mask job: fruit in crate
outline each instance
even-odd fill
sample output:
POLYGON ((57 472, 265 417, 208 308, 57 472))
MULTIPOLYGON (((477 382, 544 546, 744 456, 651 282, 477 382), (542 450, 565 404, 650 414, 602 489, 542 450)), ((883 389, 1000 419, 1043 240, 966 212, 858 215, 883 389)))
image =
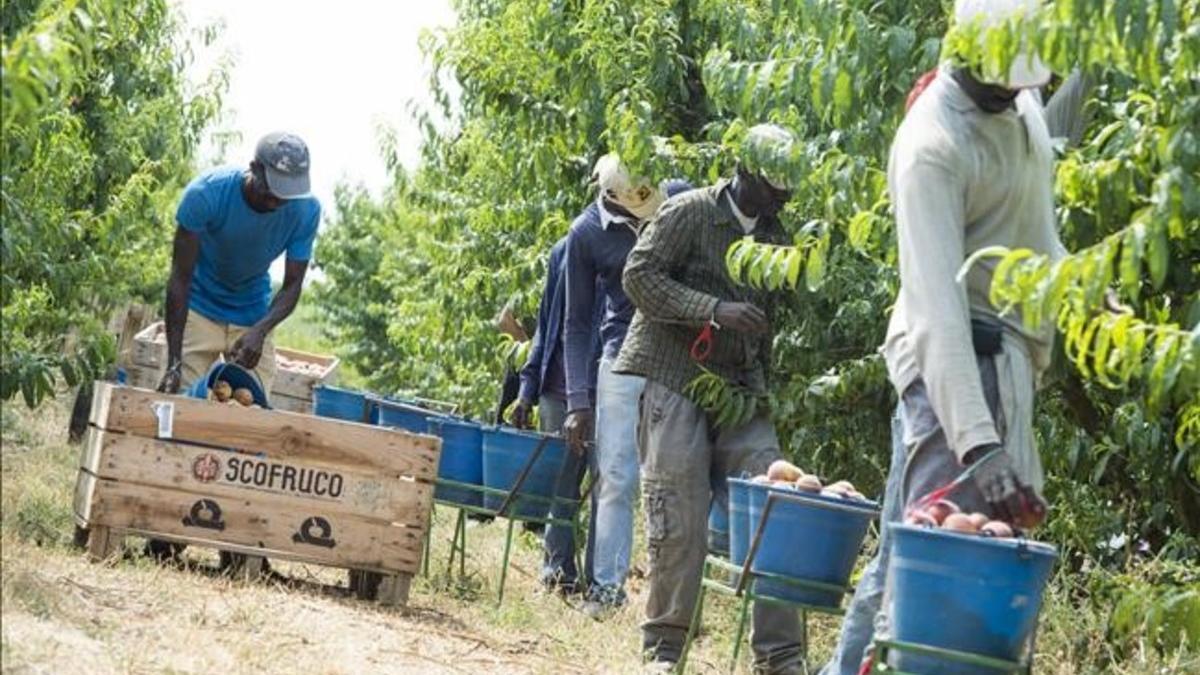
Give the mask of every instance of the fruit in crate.
POLYGON ((949 515, 960 513, 961 510, 956 503, 946 499, 941 499, 936 501, 925 510, 937 525, 941 525, 949 515))
POLYGON ((229 382, 223 380, 219 380, 210 388, 214 399, 219 402, 225 402, 229 401, 233 394, 233 390, 229 382))
POLYGON ((941 523, 941 527, 948 530, 965 533, 977 533, 978 529, 972 520, 969 515, 961 513, 952 513, 945 518, 941 523))
POLYGON ((254 404, 254 397, 252 392, 247 388, 239 388, 233 392, 233 397, 235 401, 243 406, 248 407, 254 404))
POLYGON ((841 480, 824 487, 821 491, 822 496, 837 497, 847 499, 865 499, 864 495, 858 491, 853 484, 848 481, 841 480))
POLYGON ((927 510, 913 510, 906 515, 904 520, 905 524, 913 525, 922 527, 935 528, 939 526, 938 522, 927 510))
POLYGON ((986 522, 980 529, 980 533, 985 536, 1000 538, 1010 538, 1014 536, 1014 532, 1011 526, 1002 521, 995 520, 986 522))
POLYGON ((769 467, 766 476, 773 481, 778 481, 795 482, 805 474, 800 468, 789 462, 781 459, 773 462, 769 467))
POLYGON ((277 353, 276 358, 277 368, 288 371, 311 377, 318 378, 324 375, 325 367, 318 363, 290 358, 277 353))
POLYGON ((806 492, 819 493, 822 488, 821 482, 817 476, 810 474, 805 474, 796 479, 794 486, 798 489, 806 492))
POLYGON ((978 530, 991 520, 989 517, 981 513, 976 512, 968 515, 974 527, 978 530))

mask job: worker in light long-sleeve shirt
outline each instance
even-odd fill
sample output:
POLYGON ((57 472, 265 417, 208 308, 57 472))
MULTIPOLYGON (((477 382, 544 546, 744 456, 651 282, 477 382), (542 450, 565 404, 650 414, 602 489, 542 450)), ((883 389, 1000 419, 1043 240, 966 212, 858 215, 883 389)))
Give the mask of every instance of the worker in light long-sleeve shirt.
MULTIPOLYGON (((771 462, 781 457, 779 440, 764 405, 744 425, 724 427, 683 393, 687 386, 705 368, 737 386, 765 394, 770 362, 772 304, 767 292, 735 283, 726 269, 725 254, 732 244, 746 236, 771 245, 791 243, 776 215, 792 195, 786 182, 740 168, 734 178, 668 199, 639 238, 624 272, 625 288, 638 309, 614 371, 646 377, 638 434, 648 562, 648 589, 642 633, 644 655, 659 668, 672 667, 678 662, 698 595, 707 547, 707 518, 713 497, 712 479, 745 473, 765 473, 771 462), (693 351, 692 344, 704 330, 712 330, 710 352, 693 351)), ((751 641, 755 656, 755 673, 801 674, 801 632, 795 609, 755 602, 751 641)), ((776 126, 760 125, 750 130, 748 142, 769 144, 787 156, 794 141, 790 133, 776 126)))
MULTIPOLYGON (((884 502, 882 538, 877 555, 866 567, 846 615, 841 639, 822 675, 849 675, 858 671, 873 631, 886 631, 886 614, 873 626, 884 597, 890 523, 902 518, 905 506, 959 475, 966 465, 982 462, 971 480, 948 497, 963 508, 1011 521, 1035 522, 1045 510, 1039 499, 1043 476, 1033 437, 1032 416, 1036 380, 1049 362, 1054 326, 1027 330, 1018 312, 1003 315, 987 300, 996 260, 985 260, 972 267, 961 284, 956 276, 970 254, 989 246, 1024 248, 1056 258, 1065 254, 1057 233, 1053 199, 1053 146, 1079 142, 1083 126, 1084 78, 1077 73, 1066 80, 1043 109, 1037 90, 1051 75, 1042 63, 1019 56, 1009 74, 987 77, 961 67, 943 66, 916 99, 896 135, 889 160, 888 182, 897 222, 901 286, 882 351, 900 401, 893 424, 893 455, 884 502)), ((993 22, 1034 5, 1033 0, 958 0, 955 20, 993 22)))
MULTIPOLYGON (((875 555, 864 570, 842 624, 841 635, 833 657, 822 671, 822 675, 853 675, 857 673, 876 627, 876 617, 883 601, 883 588, 888 566, 888 522, 901 520, 904 510, 905 498, 904 479, 909 449, 905 439, 905 406, 900 405, 893 419, 893 440, 892 467, 888 473, 886 493, 883 502, 881 540, 875 555)), ((903 133, 911 137, 917 125, 931 125, 930 112, 935 113, 937 119, 956 120, 954 137, 961 143, 975 144, 964 137, 965 130, 970 128, 973 119, 987 119, 992 113, 972 101, 970 93, 957 82, 953 68, 944 67, 925 76, 910 100, 910 106, 924 96, 923 90, 941 80, 937 101, 933 107, 916 110, 922 117, 914 119, 903 133), (946 107, 953 100, 954 107, 946 107)), ((1061 84, 1043 110, 1043 116, 1052 144, 1074 145, 1079 143, 1086 121, 1082 106, 1087 89, 1086 78, 1075 72, 1061 84)), ((914 311, 907 305, 903 311, 894 313, 885 351, 890 353, 889 364, 893 364, 893 383, 899 382, 898 388, 912 385, 914 359, 906 328, 913 322, 918 322, 934 307, 944 307, 943 303, 922 303, 911 285, 905 297, 917 297, 920 310, 914 311)), ((995 307, 989 306, 987 292, 992 267, 974 272, 967 284, 972 290, 968 296, 968 312, 973 317, 992 322, 1004 322, 1014 334, 1024 335, 1024 327, 1010 317, 997 317, 995 307)), ((907 187, 904 231, 901 235, 901 245, 907 251, 913 251, 921 234, 916 232, 917 238, 905 237, 915 230, 909 223, 914 216, 910 205, 923 203, 917 195, 921 192, 914 181, 920 172, 929 172, 930 168, 922 168, 919 172, 900 177, 897 166, 891 174, 895 185, 907 187)), ((964 260, 969 246, 972 251, 990 243, 978 236, 983 230, 959 226, 962 235, 953 236, 955 250, 948 252, 949 259, 941 263, 942 274, 946 276, 948 267, 958 268, 964 260)), ((936 416, 930 418, 929 395, 919 395, 917 390, 925 390, 923 384, 908 397, 912 403, 913 418, 919 417, 916 411, 922 410, 927 423, 936 423, 936 416)), ((1050 334, 1035 333, 1021 339, 1029 345, 1036 345, 1036 350, 1043 362, 1049 356, 1050 334)), ((907 257, 909 274, 924 273, 937 267, 936 263, 925 269, 920 253, 910 253, 907 257)), ((996 362, 995 358, 976 357, 984 362, 978 366, 980 377, 986 376, 989 389, 998 385, 988 361, 996 362)), ((1051 238, 1053 224, 1048 221, 1043 223, 1042 246, 1049 246, 1051 251, 1058 251, 1057 235, 1051 238)), ((987 147, 997 147, 995 139, 979 140, 987 147)), ((1032 453, 1032 438, 1027 436, 1025 453, 1032 453)), ((924 485, 906 493, 918 497, 924 485)), ((947 243, 934 236, 938 250, 947 243)), ((946 463, 954 472, 962 469, 951 462, 946 463)), ((977 192, 964 202, 984 197, 977 192)), ((909 143, 903 150, 907 156, 913 148, 909 143)), ((967 190, 967 186, 956 180, 959 190, 967 190)), ((938 185, 955 190, 955 183, 938 185)), ((990 397, 998 403, 1000 398, 997 391, 990 397)), ((947 192, 940 189, 941 196, 933 199, 943 199, 947 192)), ((947 127, 937 122, 936 129, 943 130, 947 127)), ((962 294, 961 288, 955 285, 955 294, 962 294)), ((984 171, 984 167, 973 167, 972 171, 984 171)), ((971 354, 977 349, 972 339, 971 354)), ((1002 123, 1012 127, 1012 119, 1002 123)), ((954 211, 965 211, 965 207, 956 207, 954 211)), ((1032 386, 1026 389, 1032 399, 1032 386)), ((1035 482, 1032 473, 1027 482, 1035 482)), ((1009 118, 1016 111, 1009 108, 1009 118)), ((942 460, 949 459, 943 451, 942 460)), ((980 160, 987 155, 979 154, 980 160)), ((980 130, 989 128, 980 125, 980 130)), ((930 203, 923 208, 932 208, 930 203)))
POLYGON ((636 445, 637 409, 643 386, 642 377, 613 373, 612 364, 622 347, 634 310, 621 285, 626 258, 636 241, 638 228, 653 214, 665 197, 691 187, 682 181, 668 181, 656 187, 646 179, 631 177, 612 153, 598 160, 593 177, 600 194, 572 224, 567 240, 566 275, 565 359, 568 415, 563 429, 568 442, 577 452, 594 438, 593 464, 595 519, 594 535, 589 544, 593 549, 593 583, 583 610, 596 619, 625 604, 624 583, 629 570, 633 539, 633 521, 638 482, 638 461, 636 445), (593 317, 598 305, 604 308, 599 330, 603 350, 598 370, 592 371, 593 317), (595 386, 594 422, 589 390, 595 386), (597 281, 603 282, 603 292, 597 293, 597 281))

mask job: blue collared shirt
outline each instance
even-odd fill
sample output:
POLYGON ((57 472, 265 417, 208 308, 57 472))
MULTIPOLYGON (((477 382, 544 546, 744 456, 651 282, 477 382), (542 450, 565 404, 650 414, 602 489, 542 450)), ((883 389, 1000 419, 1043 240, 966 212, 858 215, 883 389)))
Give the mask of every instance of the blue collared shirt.
MULTIPOLYGON (((604 210, 601 197, 596 199, 574 221, 567 236, 566 253, 566 309, 564 339, 568 411, 586 408, 590 403, 590 391, 595 389, 594 355, 592 348, 595 333, 593 318, 599 309, 604 310, 599 330, 603 358, 616 359, 635 311, 635 307, 624 293, 622 279, 625 261, 637 240, 638 223, 604 210), (603 282, 603 292, 599 292, 598 280, 603 282)), ((691 185, 683 180, 671 180, 664 186, 668 197, 690 189, 691 185)))
MULTIPOLYGON (((540 396, 566 397, 565 366, 565 357, 563 345, 563 328, 565 304, 566 262, 567 237, 563 237, 554 244, 549 255, 545 285, 539 304, 537 327, 535 331, 527 360, 520 373, 519 399, 535 405, 540 396)), ((591 355, 591 381, 595 383, 595 371, 598 365, 599 343, 598 326, 601 318, 600 311, 595 311, 590 331, 592 338, 591 355)), ((597 281, 596 293, 601 294, 604 290, 597 281)))

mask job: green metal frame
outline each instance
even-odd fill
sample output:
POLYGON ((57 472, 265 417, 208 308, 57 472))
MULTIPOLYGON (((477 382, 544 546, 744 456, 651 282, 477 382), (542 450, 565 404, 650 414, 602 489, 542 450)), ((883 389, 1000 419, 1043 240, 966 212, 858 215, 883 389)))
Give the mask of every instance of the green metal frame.
MULTIPOLYGON (((755 587, 759 581, 767 581, 809 590, 836 592, 842 595, 853 592, 853 587, 782 575, 754 571, 752 567, 760 547, 768 518, 776 503, 803 501, 803 497, 770 492, 754 531, 746 558, 742 565, 736 565, 720 557, 707 555, 702 573, 701 586, 677 667, 679 672, 684 672, 689 651, 699 627, 704 598, 708 589, 742 598, 738 612, 738 620, 729 672, 735 672, 751 602, 764 602, 794 608, 799 610, 801 655, 806 673, 808 670, 808 658, 807 623, 809 612, 839 616, 845 613, 841 608, 801 603, 756 592, 755 587), (723 570, 736 581, 726 583, 710 578, 710 570, 714 567, 723 570)), ((862 508, 838 505, 837 509, 862 508)))
POLYGON ((806 589, 845 593, 854 589, 836 585, 773 574, 751 572, 751 580, 739 594, 740 578, 744 568, 718 556, 708 555, 705 561, 701 586, 677 667, 677 672, 684 673, 691 646, 699 629, 706 593, 710 591, 741 598, 738 607, 733 651, 730 662, 729 671, 734 673, 740 655, 751 602, 762 602, 798 609, 800 616, 802 657, 807 671, 807 622, 809 613, 839 616, 845 613, 842 608, 805 604, 754 591, 757 581, 767 580, 806 589), (711 577, 715 569, 738 581, 724 582, 711 577))
MULTIPOLYGON (((458 509, 447 567, 447 575, 452 576, 456 556, 459 563, 459 577, 465 577, 466 537, 466 519, 469 514, 480 514, 508 520, 505 543, 497 595, 497 607, 502 603, 511 553, 515 524, 519 522, 529 522, 555 526, 577 528, 580 507, 587 496, 586 492, 577 500, 559 497, 548 497, 519 493, 524 474, 512 490, 503 490, 445 479, 436 479, 436 485, 456 488, 486 495, 505 497, 506 503, 499 509, 492 509, 439 500, 434 503, 458 509), (545 502, 547 513, 555 506, 564 505, 571 507, 575 516, 570 519, 522 516, 505 513, 510 505, 515 505, 519 501, 545 502)), ((428 576, 432 526, 426 531, 423 573, 428 576)), ((575 555, 579 555, 578 546, 575 555)))
POLYGON ((871 674, 876 675, 918 675, 891 667, 887 664, 889 651, 906 652, 939 658, 948 661, 987 668, 1004 673, 1020 673, 1028 675, 1032 673, 1032 658, 1020 663, 972 653, 893 640, 879 640, 875 644, 871 674))

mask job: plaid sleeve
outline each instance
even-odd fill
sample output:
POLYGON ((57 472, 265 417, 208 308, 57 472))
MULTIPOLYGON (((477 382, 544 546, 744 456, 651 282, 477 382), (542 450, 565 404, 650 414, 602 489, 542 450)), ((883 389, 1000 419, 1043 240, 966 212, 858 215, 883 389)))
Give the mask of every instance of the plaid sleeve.
POLYGON ((687 202, 665 206, 644 229, 627 260, 623 276, 624 289, 639 311, 652 320, 705 322, 712 318, 719 299, 689 287, 671 277, 671 271, 684 267, 697 234, 704 225, 693 216, 700 209, 690 208, 687 202))

